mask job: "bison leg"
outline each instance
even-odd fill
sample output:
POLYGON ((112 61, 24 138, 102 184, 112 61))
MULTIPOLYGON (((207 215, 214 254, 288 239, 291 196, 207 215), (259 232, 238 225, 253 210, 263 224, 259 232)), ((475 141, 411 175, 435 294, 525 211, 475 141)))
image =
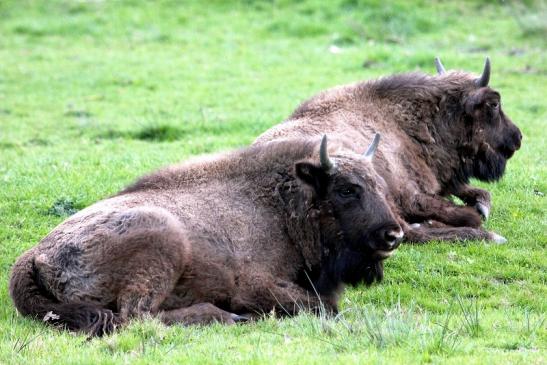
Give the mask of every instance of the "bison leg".
POLYGON ((405 220, 412 222, 420 222, 428 220, 434 220, 450 226, 459 227, 480 227, 481 223, 481 218, 474 208, 457 205, 439 196, 433 196, 422 194, 417 194, 412 196, 411 201, 401 204, 403 213, 405 220))
POLYGON ((247 316, 242 316, 232 313, 223 310, 210 303, 199 303, 189 307, 170 310, 158 313, 158 318, 167 325, 177 324, 190 325, 201 325, 210 324, 216 322, 226 324, 233 324, 237 322, 243 322, 248 320, 247 316))
POLYGON ((112 232, 110 237, 118 242, 105 248, 99 269, 107 274, 105 280, 110 287, 117 288, 116 303, 120 318, 124 322, 133 317, 157 313, 161 304, 172 291, 183 272, 187 269, 190 253, 190 245, 180 224, 171 214, 164 210, 152 208, 135 208, 122 213, 110 222, 112 232))
POLYGON ((122 288, 118 294, 117 305, 120 316, 123 322, 132 317, 139 317, 149 314, 153 315, 159 311, 159 307, 172 291, 178 281, 182 272, 172 260, 168 252, 161 253, 153 250, 143 250, 137 254, 132 255, 128 258, 134 265, 126 265, 124 269, 128 269, 128 276, 121 280, 122 288))
POLYGON ((454 194, 456 196, 464 201, 466 205, 474 207, 481 216, 486 220, 489 215, 491 207, 491 197, 489 192, 485 190, 478 188, 473 187, 469 185, 464 185, 461 189, 454 194))
POLYGON ((505 238, 493 232, 489 232, 481 228, 463 227, 453 227, 429 228, 421 225, 419 226, 403 224, 403 228, 405 235, 405 241, 412 243, 424 243, 432 241, 453 241, 476 240, 480 240, 482 239, 492 241, 499 244, 502 244, 508 242, 505 238))
POLYGON ((273 312, 282 315, 295 315, 302 310, 306 311, 310 311, 317 314, 325 312, 328 313, 338 313, 336 297, 323 297, 314 292, 309 291, 291 282, 279 279, 268 278, 262 275, 257 276, 256 274, 248 277, 250 278, 240 283, 239 294, 232 299, 232 309, 239 313, 253 313, 258 315, 273 312))

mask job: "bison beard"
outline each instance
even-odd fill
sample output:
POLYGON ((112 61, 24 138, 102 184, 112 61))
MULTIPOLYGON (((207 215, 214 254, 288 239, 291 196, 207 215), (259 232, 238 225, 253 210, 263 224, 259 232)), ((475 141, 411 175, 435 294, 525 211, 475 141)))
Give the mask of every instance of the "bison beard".
POLYGON ((334 220, 330 219, 322 233, 323 249, 322 257, 320 266, 306 273, 299 281, 302 285, 323 295, 336 291, 341 283, 353 286, 363 284, 369 286, 376 282, 382 281, 383 277, 383 259, 378 259, 373 248, 375 246, 374 239, 368 235, 361 237, 360 241, 368 243, 360 247, 354 243, 347 242, 346 234, 334 220))
POLYGON ((354 286, 361 284, 369 286, 376 282, 381 282, 384 276, 383 267, 383 260, 372 259, 371 254, 348 249, 344 249, 333 256, 325 259, 319 272, 306 272, 300 277, 299 282, 303 287, 309 287, 309 290, 313 290, 322 295, 335 291, 341 283, 354 286))
POLYGON ((498 152, 494 151, 490 145, 486 144, 482 144, 478 152, 476 158, 473 160, 472 173, 467 176, 473 176, 484 181, 491 182, 499 180, 504 175, 507 159, 498 152))
POLYGON ((350 285, 356 285, 362 283, 370 285, 376 281, 380 282, 383 278, 383 261, 372 260, 369 255, 359 252, 352 251, 345 249, 338 256, 335 262, 332 275, 339 278, 343 282, 350 285))

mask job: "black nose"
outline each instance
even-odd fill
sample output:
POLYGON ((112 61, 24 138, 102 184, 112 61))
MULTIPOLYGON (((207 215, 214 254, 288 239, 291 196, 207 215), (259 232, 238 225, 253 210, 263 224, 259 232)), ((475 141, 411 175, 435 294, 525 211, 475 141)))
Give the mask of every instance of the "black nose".
POLYGON ((522 139, 522 135, 520 131, 517 131, 516 135, 514 139, 515 139, 515 144, 517 151, 520 148, 522 139))
POLYGON ((396 228, 390 227, 388 228, 384 228, 379 230, 378 237, 384 246, 379 248, 381 249, 392 250, 398 247, 404 235, 403 230, 399 227, 396 228))
POLYGON ((516 129, 504 139, 503 143, 500 145, 498 149, 504 157, 508 159, 512 157, 515 152, 521 147, 522 134, 521 134, 520 130, 516 129))

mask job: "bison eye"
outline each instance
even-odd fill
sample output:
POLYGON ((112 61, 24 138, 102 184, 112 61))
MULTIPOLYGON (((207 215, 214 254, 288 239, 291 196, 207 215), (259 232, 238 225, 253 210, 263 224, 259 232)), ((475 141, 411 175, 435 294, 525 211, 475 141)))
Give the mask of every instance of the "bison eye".
POLYGON ((345 187, 338 190, 337 189, 337 194, 341 197, 345 199, 350 198, 354 198, 358 197, 358 192, 356 188, 354 187, 345 187))
POLYGON ((499 103, 497 102, 491 102, 487 104, 493 109, 497 109, 499 107, 499 103))

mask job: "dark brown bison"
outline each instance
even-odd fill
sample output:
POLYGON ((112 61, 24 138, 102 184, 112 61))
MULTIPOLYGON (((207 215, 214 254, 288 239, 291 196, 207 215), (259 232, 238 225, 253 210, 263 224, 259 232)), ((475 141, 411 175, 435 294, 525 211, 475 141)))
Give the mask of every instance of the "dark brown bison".
POLYGON ((481 215, 487 218, 490 208, 490 195, 487 191, 470 186, 469 179, 473 177, 485 181, 496 181, 503 175, 507 161, 520 146, 522 137, 520 131, 503 112, 499 93, 488 86, 490 75, 490 60, 486 60, 483 73, 478 77, 465 72, 446 72, 437 58, 436 63, 440 75, 430 76, 420 73, 407 73, 335 88, 322 92, 301 104, 287 120, 262 134, 254 143, 259 144, 279 138, 311 136, 325 133, 352 139, 354 151, 360 151, 375 132, 382 133, 384 139, 374 163, 376 170, 386 181, 402 222, 407 240, 421 242, 433 239, 447 240, 481 238, 492 239, 498 242, 505 242, 504 237, 481 230, 481 215), (467 206, 456 205, 447 199, 451 195, 461 198, 467 206))
POLYGON ((107 333, 131 318, 147 314, 155 316, 166 323, 202 324, 214 321, 231 323, 274 310, 282 314, 294 314, 301 308, 337 312, 337 298, 344 284, 371 283, 383 277, 383 261, 397 248, 404 234, 386 201, 386 187, 382 178, 377 175, 371 161, 375 143, 364 156, 344 148, 343 140, 328 144, 324 136, 320 145, 318 138, 278 141, 228 154, 169 167, 141 179, 115 196, 99 202, 81 211, 58 226, 35 247, 23 254, 14 265, 10 282, 10 294, 19 312, 62 327, 95 335, 107 333))

